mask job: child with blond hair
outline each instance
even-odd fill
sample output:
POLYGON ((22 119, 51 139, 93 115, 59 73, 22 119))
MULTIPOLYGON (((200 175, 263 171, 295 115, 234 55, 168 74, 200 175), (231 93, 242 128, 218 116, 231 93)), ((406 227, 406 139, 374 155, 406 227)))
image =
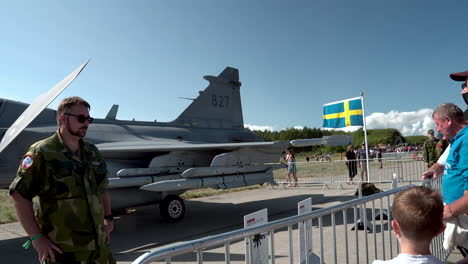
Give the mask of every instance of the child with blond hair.
POLYGON ((399 255, 393 259, 386 261, 375 260, 372 264, 411 263, 440 264, 444 263, 430 253, 430 246, 432 239, 444 231, 445 227, 442 221, 444 205, 440 193, 423 186, 415 186, 400 192, 395 195, 392 207, 392 218, 391 225, 394 233, 399 241, 401 250, 399 255))

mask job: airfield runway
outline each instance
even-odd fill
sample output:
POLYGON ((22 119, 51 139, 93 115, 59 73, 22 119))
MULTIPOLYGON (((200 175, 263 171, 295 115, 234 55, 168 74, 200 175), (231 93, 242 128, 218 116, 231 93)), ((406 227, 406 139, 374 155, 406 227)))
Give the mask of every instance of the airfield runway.
MULTIPOLYGON (((356 198, 354 194, 357 185, 345 185, 343 189, 336 189, 336 185, 322 191, 321 186, 309 187, 267 189, 265 188, 194 199, 186 201, 186 217, 179 223, 170 224, 161 222, 157 205, 138 208, 134 213, 122 216, 115 220, 115 230, 112 234, 111 248, 118 263, 130 263, 145 252, 158 247, 178 242, 186 241, 235 230, 243 227, 243 216, 268 207, 269 221, 275 220, 297 214, 297 202, 312 197, 314 210, 356 198)), ((0 225, 0 263, 37 263, 37 257, 34 249, 23 250, 21 246, 25 239, 25 234, 21 227, 18 223, 0 225)), ((276 259, 276 263, 287 263, 287 235, 275 235, 275 247, 280 257, 276 259)), ((236 243, 231 246, 231 263, 244 263, 243 243, 236 243)), ((204 253, 204 260, 208 263, 224 263, 224 253, 219 250, 204 253)), ((174 263, 196 263, 196 257, 194 253, 183 258, 174 259, 174 263)), ((460 254, 452 254, 451 259, 456 260, 461 259, 460 254)), ((388 190, 389 186, 381 185, 381 189, 388 190)), ((299 259, 295 255, 295 263, 299 259)), ((297 241, 294 242, 297 247, 297 241)))

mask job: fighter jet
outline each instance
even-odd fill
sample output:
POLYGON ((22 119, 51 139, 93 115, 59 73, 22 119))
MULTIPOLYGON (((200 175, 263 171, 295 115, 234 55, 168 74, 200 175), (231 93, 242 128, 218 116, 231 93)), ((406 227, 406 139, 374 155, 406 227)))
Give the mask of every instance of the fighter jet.
MULTIPOLYGON (((105 118, 96 118, 89 128, 85 139, 95 144, 107 162, 109 174, 109 191, 113 211, 149 204, 159 203, 160 207, 160 214, 167 222, 177 222, 185 216, 185 205, 179 195, 188 190, 203 188, 225 189, 267 183, 275 184, 272 171, 285 166, 279 162, 282 151, 290 147, 299 147, 322 144, 341 145, 350 143, 353 138, 346 136, 331 136, 322 138, 287 141, 266 142, 244 127, 241 103, 239 73, 236 68, 227 67, 217 76, 203 76, 210 83, 175 120, 170 122, 127 121, 117 119, 118 105, 113 106, 105 118)), ((0 134, 2 138, 0 145, 0 187, 6 188, 14 177, 20 161, 30 145, 53 134, 58 128, 56 121, 56 111, 45 107, 74 80, 87 64, 87 61, 49 91, 36 99, 31 105, 6 99, 0 99, 0 134)))

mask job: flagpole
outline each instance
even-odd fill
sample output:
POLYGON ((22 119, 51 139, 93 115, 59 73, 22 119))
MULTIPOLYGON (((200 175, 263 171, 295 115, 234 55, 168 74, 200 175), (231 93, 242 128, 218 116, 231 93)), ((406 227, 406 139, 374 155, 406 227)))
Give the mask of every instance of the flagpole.
POLYGON ((362 92, 360 93, 362 108, 363 124, 364 138, 365 142, 366 160, 367 178, 367 182, 370 182, 370 177, 369 158, 369 151, 368 146, 367 133, 365 116, 364 97, 364 93, 362 92))

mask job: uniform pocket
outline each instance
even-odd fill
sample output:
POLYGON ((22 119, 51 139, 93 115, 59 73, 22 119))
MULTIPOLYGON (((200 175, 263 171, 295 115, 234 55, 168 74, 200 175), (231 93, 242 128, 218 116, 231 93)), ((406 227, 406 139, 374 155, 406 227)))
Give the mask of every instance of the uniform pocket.
POLYGON ((78 183, 75 176, 68 176, 64 177, 55 177, 54 176, 52 185, 53 187, 53 199, 70 199, 75 198, 80 196, 81 192, 81 188, 82 188, 78 183))
POLYGON ((102 192, 107 184, 107 179, 106 181, 107 174, 107 170, 105 164, 102 162, 92 162, 90 166, 90 172, 89 170, 90 179, 92 179, 93 180, 95 185, 93 186, 100 192, 102 192))

